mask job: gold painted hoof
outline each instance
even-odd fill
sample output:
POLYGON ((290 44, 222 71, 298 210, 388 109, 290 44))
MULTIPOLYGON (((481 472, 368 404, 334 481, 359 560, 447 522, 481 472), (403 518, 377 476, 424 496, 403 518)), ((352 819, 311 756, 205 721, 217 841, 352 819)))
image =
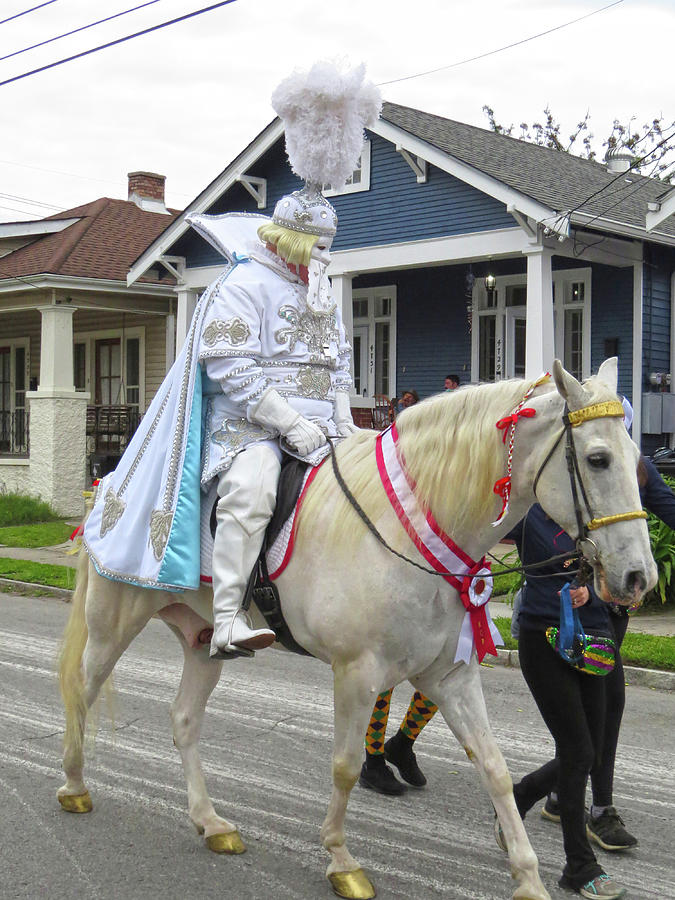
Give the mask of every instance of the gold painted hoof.
POLYGON ((206 843, 209 849, 215 853, 230 854, 240 854, 246 852, 246 848, 237 830, 231 832, 214 834, 206 837, 206 843))
POLYGON ((368 900, 375 897, 376 893, 372 884, 361 868, 350 872, 336 872, 329 875, 328 877, 334 892, 337 896, 351 900, 368 900))
POLYGON ((87 790, 85 793, 77 795, 63 795, 58 796, 59 803, 65 811, 73 813, 87 813, 91 811, 93 806, 89 792, 87 790))

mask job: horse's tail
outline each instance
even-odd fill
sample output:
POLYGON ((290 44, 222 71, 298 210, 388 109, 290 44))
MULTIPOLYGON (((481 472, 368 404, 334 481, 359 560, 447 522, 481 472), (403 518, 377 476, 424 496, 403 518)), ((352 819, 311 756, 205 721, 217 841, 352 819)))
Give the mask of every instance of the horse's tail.
POLYGON ((83 725, 86 714, 86 705, 84 695, 84 683, 82 669, 82 659, 88 636, 88 631, 85 618, 85 605, 88 587, 88 577, 89 557, 85 549, 80 548, 76 574, 76 585, 71 602, 71 611, 63 636, 59 657, 58 673, 61 693, 65 710, 66 728, 64 741, 67 746, 78 753, 82 749, 83 725))

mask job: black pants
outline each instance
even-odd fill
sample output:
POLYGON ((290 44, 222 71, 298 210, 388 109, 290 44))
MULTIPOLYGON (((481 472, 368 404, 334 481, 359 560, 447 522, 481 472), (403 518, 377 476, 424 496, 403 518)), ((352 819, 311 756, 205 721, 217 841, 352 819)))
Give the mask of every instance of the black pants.
MULTIPOLYGON (((609 806, 613 804, 613 781, 616 752, 620 727, 625 704, 625 677, 620 652, 617 652, 615 666, 611 673, 599 679, 604 682, 606 698, 605 731, 600 759, 591 771, 591 782, 593 802, 596 806, 609 806)), ((614 640, 618 651, 625 636, 629 620, 626 612, 617 615, 611 614, 610 619, 614 633, 614 640)))
POLYGON ((514 788, 516 803, 522 816, 538 801, 557 788, 566 861, 563 873, 571 886, 577 889, 603 872, 590 846, 585 830, 585 792, 589 773, 598 763, 603 740, 605 708, 605 679, 581 673, 562 660, 547 642, 544 631, 521 628, 519 643, 520 666, 535 701, 556 745, 556 757, 537 770, 524 777, 514 788))

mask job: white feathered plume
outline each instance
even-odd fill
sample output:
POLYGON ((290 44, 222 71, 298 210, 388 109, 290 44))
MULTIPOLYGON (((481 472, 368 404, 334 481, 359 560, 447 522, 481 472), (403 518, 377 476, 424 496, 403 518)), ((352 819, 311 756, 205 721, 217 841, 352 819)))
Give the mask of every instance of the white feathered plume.
POLYGON ((281 82, 272 95, 272 106, 284 122, 286 137, 286 148, 292 170, 307 183, 318 185, 329 184, 336 188, 341 187, 354 170, 363 146, 364 128, 373 125, 381 112, 381 99, 379 91, 373 83, 365 80, 365 65, 361 64, 352 69, 345 69, 330 61, 322 61, 314 64, 308 72, 296 71, 281 82))

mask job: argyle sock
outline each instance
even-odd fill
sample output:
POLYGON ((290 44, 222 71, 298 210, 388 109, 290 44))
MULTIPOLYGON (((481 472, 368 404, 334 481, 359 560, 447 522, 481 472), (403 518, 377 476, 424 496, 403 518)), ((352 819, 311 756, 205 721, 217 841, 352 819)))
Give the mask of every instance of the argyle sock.
POLYGON ((418 691, 415 691, 409 705, 408 709, 400 726, 400 730, 409 738, 414 742, 422 730, 435 714, 439 708, 435 704, 418 691))
POLYGON ((372 714, 365 737, 366 759, 383 755, 384 740, 388 719, 392 692, 392 688, 379 695, 375 703, 372 714))

